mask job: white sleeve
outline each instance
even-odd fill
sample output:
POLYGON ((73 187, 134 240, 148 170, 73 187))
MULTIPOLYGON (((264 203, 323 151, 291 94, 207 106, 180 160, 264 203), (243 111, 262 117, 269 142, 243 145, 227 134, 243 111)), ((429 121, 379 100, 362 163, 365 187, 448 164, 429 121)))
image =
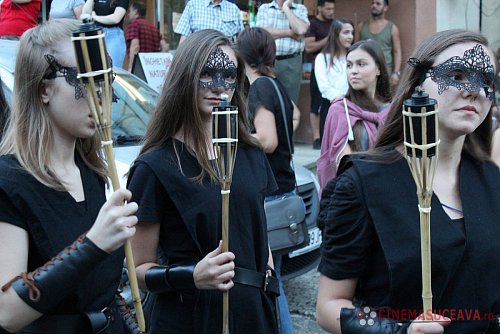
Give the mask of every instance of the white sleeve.
POLYGON ((346 94, 348 88, 346 71, 345 64, 338 60, 338 58, 334 58, 334 67, 328 67, 328 71, 326 72, 327 82, 328 84, 324 92, 322 92, 322 96, 330 101, 332 101, 337 98, 342 97, 346 94))
POLYGON ((319 90, 323 98, 327 98, 326 96, 329 85, 327 73, 327 65, 325 53, 321 52, 315 57, 314 68, 314 72, 319 90))

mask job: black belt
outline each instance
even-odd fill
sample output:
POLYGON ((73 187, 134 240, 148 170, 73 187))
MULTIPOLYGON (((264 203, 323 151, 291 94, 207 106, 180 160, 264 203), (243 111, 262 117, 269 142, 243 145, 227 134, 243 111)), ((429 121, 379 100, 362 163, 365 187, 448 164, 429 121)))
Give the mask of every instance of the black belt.
POLYGON ((40 333, 66 333, 70 334, 77 333, 90 333, 95 334, 104 333, 109 326, 112 320, 121 320, 120 316, 116 307, 113 304, 113 306, 105 308, 100 312, 88 312, 80 314, 45 315, 24 328, 21 333, 31 333, 35 334, 40 333))
POLYGON ((282 55, 276 56, 276 60, 283 60, 293 58, 300 55, 300 52, 296 52, 296 53, 286 55, 282 55))
POLYGON ((274 272, 270 275, 269 272, 263 273, 239 267, 234 267, 235 275, 232 280, 236 283, 247 285, 262 289, 265 292, 270 292, 276 295, 280 295, 279 288, 279 282, 277 278, 273 276, 274 272))

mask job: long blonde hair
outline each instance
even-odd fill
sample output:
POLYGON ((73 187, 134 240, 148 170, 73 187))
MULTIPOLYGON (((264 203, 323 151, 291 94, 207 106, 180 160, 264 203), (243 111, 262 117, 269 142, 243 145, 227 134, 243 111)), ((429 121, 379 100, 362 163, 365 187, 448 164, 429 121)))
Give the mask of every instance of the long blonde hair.
MULTIPOLYGON (((13 154, 17 159, 22 167, 44 185, 62 191, 66 190, 63 183, 49 166, 51 149, 54 145, 53 124, 47 113, 46 105, 42 101, 43 83, 44 77, 49 69, 49 65, 43 56, 47 54, 58 55, 58 45, 70 39, 72 31, 76 30, 78 26, 78 21, 66 19, 52 20, 28 30, 21 36, 16 62, 12 109, 4 137, 0 145, 0 154, 13 154)), ((76 139, 76 150, 86 165, 105 181, 107 180, 107 173, 99 143, 97 134, 87 139, 76 139)))

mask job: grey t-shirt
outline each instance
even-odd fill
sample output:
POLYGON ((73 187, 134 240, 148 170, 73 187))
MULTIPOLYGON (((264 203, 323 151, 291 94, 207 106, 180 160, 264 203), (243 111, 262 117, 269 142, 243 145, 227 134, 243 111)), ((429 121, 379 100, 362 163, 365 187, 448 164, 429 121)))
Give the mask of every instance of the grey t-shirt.
POLYGON ((83 0, 52 0, 51 7, 49 15, 50 19, 71 18, 76 19, 74 11, 75 7, 81 6, 86 2, 83 0))

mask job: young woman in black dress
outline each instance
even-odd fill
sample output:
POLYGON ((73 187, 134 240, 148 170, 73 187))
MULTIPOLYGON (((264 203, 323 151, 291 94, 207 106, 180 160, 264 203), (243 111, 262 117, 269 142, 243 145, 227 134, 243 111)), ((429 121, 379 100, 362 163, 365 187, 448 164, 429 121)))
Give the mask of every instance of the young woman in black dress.
POLYGON ((244 82, 244 64, 225 36, 216 30, 203 30, 189 36, 177 49, 155 112, 147 129, 143 147, 130 172, 129 188, 133 193, 133 200, 139 202, 137 233, 132 242, 136 261, 139 285, 156 294, 156 302, 153 308, 149 333, 222 333, 222 291, 229 291, 229 325, 231 333, 275 333, 274 301, 278 286, 276 279, 266 282, 267 267, 272 264, 268 245, 264 206, 264 197, 276 189, 276 184, 265 155, 249 134, 245 124, 244 105, 241 94, 244 82), (229 252, 221 252, 221 189, 217 181, 213 165, 215 156, 212 144, 212 109, 221 102, 221 94, 226 94, 231 104, 238 107, 240 114, 238 121, 238 147, 230 196, 229 221, 229 252), (164 260, 158 260, 158 247, 164 260))
POLYGON ((12 332, 87 334, 94 333, 89 319, 97 319, 96 326, 108 326, 106 333, 123 333, 124 328, 114 305, 115 295, 121 276, 124 255, 121 247, 135 232, 137 203, 128 202, 132 193, 123 189, 116 191, 106 202, 105 191, 107 173, 93 117, 85 98, 85 89, 77 78, 76 63, 70 34, 79 27, 77 21, 62 19, 48 22, 26 31, 21 39, 17 56, 12 114, 0 148, 0 316, 0 327, 12 332))
MULTIPOLYGON (((324 329, 337 333, 499 333, 498 318, 500 311, 500 290, 497 285, 500 272, 500 205, 500 171, 490 160, 491 151, 493 83, 495 71, 493 53, 482 35, 464 30, 449 30, 433 34, 414 50, 412 62, 405 69, 386 124, 373 151, 364 155, 352 156, 347 167, 337 178, 325 217, 317 308, 318 321, 324 329), (418 84, 432 97, 437 100, 440 138, 439 153, 433 187, 431 222, 433 321, 421 321, 422 293, 419 214, 417 204, 416 187, 403 154, 403 101, 411 96, 418 84)), ((424 319, 430 319, 427 311, 424 319)))

